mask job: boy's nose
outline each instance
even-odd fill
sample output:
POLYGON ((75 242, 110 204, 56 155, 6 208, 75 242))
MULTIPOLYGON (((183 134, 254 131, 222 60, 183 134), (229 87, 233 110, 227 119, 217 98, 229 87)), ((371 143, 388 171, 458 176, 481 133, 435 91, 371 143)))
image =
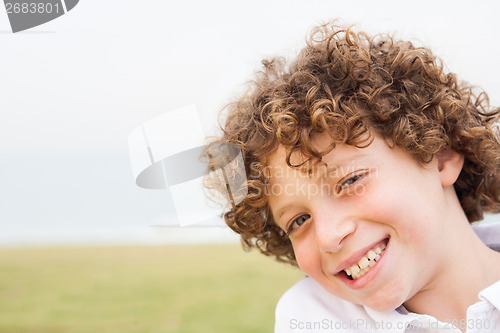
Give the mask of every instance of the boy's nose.
POLYGON ((355 231, 356 227, 355 220, 351 217, 343 217, 333 214, 329 214, 325 216, 317 216, 314 224, 316 235, 316 242, 320 251, 323 253, 334 253, 340 251, 343 245, 343 242, 355 231))

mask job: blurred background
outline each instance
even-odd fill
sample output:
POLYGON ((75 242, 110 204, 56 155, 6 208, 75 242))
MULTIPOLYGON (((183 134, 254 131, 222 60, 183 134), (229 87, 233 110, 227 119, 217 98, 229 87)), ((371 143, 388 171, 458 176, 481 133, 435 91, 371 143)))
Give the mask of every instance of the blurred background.
POLYGON ((196 104, 206 136, 217 135, 218 111, 243 89, 243 85, 259 67, 262 58, 277 55, 293 57, 303 45, 307 33, 313 26, 334 18, 372 33, 387 32, 429 47, 461 78, 486 90, 493 105, 500 105, 499 69, 498 65, 500 22, 496 17, 500 6, 496 1, 420 1, 407 4, 400 1, 374 1, 294 0, 238 2, 234 1, 99 1, 81 0, 73 10, 55 20, 23 32, 12 34, 6 12, 0 12, 1 77, 0 91, 0 332, 86 332, 97 329, 108 332, 272 332, 274 306, 280 295, 302 276, 300 272, 253 253, 247 254, 240 250, 237 237, 226 228, 177 228, 170 195, 167 191, 142 189, 136 186, 130 166, 127 143, 129 133, 145 121, 180 107, 196 104))

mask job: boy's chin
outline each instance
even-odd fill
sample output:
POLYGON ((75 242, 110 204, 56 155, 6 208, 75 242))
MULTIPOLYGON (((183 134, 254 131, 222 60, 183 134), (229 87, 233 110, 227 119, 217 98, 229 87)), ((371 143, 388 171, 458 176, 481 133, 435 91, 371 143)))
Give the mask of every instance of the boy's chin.
POLYGON ((369 304, 365 304, 365 306, 375 311, 380 312, 385 312, 392 311, 399 307, 399 306, 403 303, 399 304, 396 303, 392 305, 386 304, 379 306, 381 305, 370 306, 369 304))
POLYGON ((387 295, 387 297, 377 297, 376 299, 364 300, 363 305, 369 308, 378 312, 386 312, 394 310, 400 306, 405 302, 404 298, 391 295, 387 295))

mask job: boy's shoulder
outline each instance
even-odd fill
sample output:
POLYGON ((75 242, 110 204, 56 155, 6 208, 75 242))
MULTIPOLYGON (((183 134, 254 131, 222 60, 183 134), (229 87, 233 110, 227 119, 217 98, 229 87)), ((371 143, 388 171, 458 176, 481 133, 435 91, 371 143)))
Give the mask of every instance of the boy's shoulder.
POLYGON ((473 223, 472 227, 475 232, 484 244, 496 251, 500 252, 500 216, 495 215, 490 217, 489 216, 490 221, 484 221, 473 223))

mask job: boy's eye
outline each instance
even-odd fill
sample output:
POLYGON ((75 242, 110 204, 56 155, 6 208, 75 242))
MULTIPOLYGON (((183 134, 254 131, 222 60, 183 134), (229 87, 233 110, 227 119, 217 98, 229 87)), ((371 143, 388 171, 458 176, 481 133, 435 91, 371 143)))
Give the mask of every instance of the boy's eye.
POLYGON ((300 216, 293 220, 292 221, 287 229, 287 234, 288 234, 299 227, 303 224, 309 219, 311 218, 311 215, 309 214, 304 214, 300 216))
POLYGON ((337 192, 339 193, 343 190, 354 184, 357 181, 365 175, 364 173, 360 173, 362 174, 357 174, 347 179, 339 184, 337 192))

